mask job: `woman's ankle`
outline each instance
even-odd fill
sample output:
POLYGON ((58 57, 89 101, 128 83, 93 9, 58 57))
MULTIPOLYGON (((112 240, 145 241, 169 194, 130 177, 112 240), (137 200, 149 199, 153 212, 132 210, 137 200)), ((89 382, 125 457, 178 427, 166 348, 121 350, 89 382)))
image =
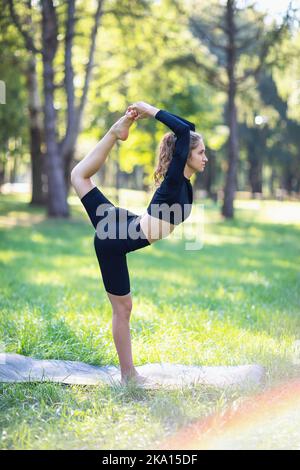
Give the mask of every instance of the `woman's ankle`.
POLYGON ((112 137, 115 141, 118 140, 117 133, 116 135, 116 131, 113 127, 115 125, 111 126, 111 128, 108 130, 106 135, 108 135, 112 137))
POLYGON ((115 123, 111 126, 110 131, 114 134, 115 138, 122 141, 127 140, 127 139, 129 135, 129 129, 133 123, 135 121, 126 115, 124 115, 115 123))
POLYGON ((122 380, 125 380, 136 377, 138 374, 135 368, 129 368, 131 369, 122 370, 121 368, 121 376, 122 380))

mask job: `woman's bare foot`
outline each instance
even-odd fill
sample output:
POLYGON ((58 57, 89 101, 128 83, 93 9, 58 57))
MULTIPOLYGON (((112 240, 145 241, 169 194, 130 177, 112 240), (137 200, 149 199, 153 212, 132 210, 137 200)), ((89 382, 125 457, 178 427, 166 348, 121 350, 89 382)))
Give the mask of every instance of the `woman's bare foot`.
POLYGON ((122 376, 121 383, 123 385, 133 384, 138 385, 142 385, 146 383, 148 379, 148 378, 139 374, 135 374, 135 375, 126 376, 122 376))
POLYGON ((113 132, 117 138, 117 139, 124 141, 128 138, 130 125, 131 126, 133 123, 137 115, 135 111, 129 111, 116 122, 111 128, 111 132, 113 132))

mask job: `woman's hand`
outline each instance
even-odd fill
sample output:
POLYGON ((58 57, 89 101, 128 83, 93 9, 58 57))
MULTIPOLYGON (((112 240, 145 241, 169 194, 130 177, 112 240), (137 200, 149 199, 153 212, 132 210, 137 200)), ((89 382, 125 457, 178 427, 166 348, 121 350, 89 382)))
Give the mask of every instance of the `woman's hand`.
POLYGON ((159 109, 152 106, 147 103, 140 101, 128 106, 127 111, 135 111, 137 114, 135 120, 142 119, 152 116, 154 116, 159 109))
POLYGON ((131 121, 136 121, 138 117, 138 112, 134 110, 132 110, 128 108, 126 111, 125 115, 131 119, 133 120, 131 121))

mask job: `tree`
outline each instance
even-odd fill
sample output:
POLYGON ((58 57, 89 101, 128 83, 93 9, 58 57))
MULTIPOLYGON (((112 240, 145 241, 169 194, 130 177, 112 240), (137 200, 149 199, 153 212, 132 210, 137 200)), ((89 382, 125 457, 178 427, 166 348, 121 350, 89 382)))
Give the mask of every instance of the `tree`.
POLYGON ((287 102, 279 94, 277 85, 270 72, 263 74, 259 84, 259 88, 262 100, 268 106, 272 105, 278 114, 278 121, 273 131, 274 136, 271 136, 272 143, 269 148, 273 154, 272 164, 275 165, 274 156, 277 156, 277 167, 279 163, 281 173, 281 185, 290 195, 292 191, 298 192, 300 185, 300 156, 299 152, 300 144, 300 123, 294 118, 289 117, 288 112, 289 107, 287 102), (280 135, 280 139, 278 139, 277 135, 280 135))
POLYGON ((13 179, 16 174, 17 164, 21 162, 19 153, 22 148, 26 148, 28 137, 27 129, 28 123, 26 113, 27 98, 25 89, 24 70, 23 64, 20 58, 17 54, 18 48, 16 33, 12 30, 6 31, 3 19, 1 14, 0 20, 1 22, 0 47, 1 51, 0 72, 0 79, 4 82, 6 91, 6 97, 5 104, 0 104, 0 187, 5 181, 13 179), (13 43, 13 48, 10 47, 13 43))
POLYGON ((198 69, 207 81, 226 94, 227 100, 225 111, 225 120, 229 128, 227 168, 222 211, 222 215, 227 218, 234 218, 234 212, 233 204, 236 189, 237 171, 239 155, 238 134, 238 120, 236 102, 237 93, 246 91, 249 77, 257 77, 260 71, 267 60, 268 54, 274 44, 280 41, 290 24, 290 11, 288 10, 280 26, 276 24, 268 28, 264 20, 265 15, 256 11, 253 4, 243 8, 239 8, 235 0, 227 0, 223 2, 204 3, 197 0, 193 4, 192 9, 193 13, 190 17, 189 22, 192 33, 209 50, 211 61, 200 62, 196 54, 192 51, 187 55, 176 59, 171 62, 175 65, 183 64, 188 67, 198 69), (213 8, 214 14, 210 14, 213 8), (195 12, 199 12, 198 16, 195 12))
MULTIPOLYGON (((23 2, 20 13, 19 1, 13 0, 7 0, 9 5, 11 19, 23 38, 26 49, 36 56, 42 58, 43 71, 42 75, 44 131, 44 136, 46 151, 46 168, 48 187, 48 196, 47 203, 49 216, 59 216, 66 217, 70 214, 67 202, 67 195, 70 184, 70 168, 73 158, 76 142, 81 128, 82 120, 93 69, 97 35, 101 19, 105 13, 121 16, 134 16, 138 18, 143 17, 148 2, 140 0, 131 1, 117 0, 109 2, 109 8, 104 10, 105 0, 97 0, 95 9, 93 9, 94 2, 83 3, 82 0, 69 0, 68 2, 48 0, 35 4, 34 14, 40 27, 36 34, 38 41, 33 36, 23 20, 26 15, 23 2), (78 58, 74 56, 74 39, 76 35, 80 37, 80 43, 86 44, 86 31, 88 31, 89 39, 83 65, 78 63, 78 58), (75 87, 75 62, 79 69, 83 84, 80 95, 75 87), (57 108, 55 97, 59 95, 62 99, 61 113, 57 108), (63 63, 63 78, 61 82, 58 78, 61 73, 62 61, 63 63), (78 27, 79 19, 84 20, 84 26, 78 27)), ((83 50, 83 46, 77 44, 77 49, 83 50)))
POLYGON ((17 11, 17 2, 13 0, 8 0, 12 20, 24 39, 27 50, 36 55, 41 55, 43 64, 44 120, 44 134, 46 150, 46 168, 48 187, 48 197, 47 204, 49 216, 56 216, 69 217, 69 212, 67 196, 66 168, 71 161, 79 130, 91 75, 97 33, 101 16, 103 12, 103 1, 98 1, 94 17, 94 24, 91 30, 88 58, 86 66, 84 83, 79 103, 75 105, 74 81, 73 83, 74 73, 72 58, 72 51, 74 35, 74 28, 76 20, 75 13, 75 0, 68 0, 65 27, 65 42, 64 46, 65 68, 63 86, 67 96, 66 125, 66 131, 60 140, 58 139, 57 120, 57 114, 54 102, 54 96, 57 85, 55 78, 55 72, 54 63, 58 49, 58 9, 61 5, 50 0, 43 1, 38 6, 41 17, 41 46, 36 45, 34 38, 26 28, 17 11))
MULTIPOLYGON (((214 139, 219 130, 215 127, 222 119, 222 105, 216 99, 217 92, 207 84, 199 81, 196 73, 184 68, 178 73, 169 66, 169 61, 176 56, 184 54, 189 48, 193 39, 186 27, 185 17, 179 16, 175 5, 167 0, 152 2, 150 12, 143 21, 139 21, 133 16, 106 18, 103 24, 106 32, 106 40, 101 53, 108 58, 103 76, 96 77, 97 93, 92 101, 96 104, 89 112, 92 116, 103 115, 98 120, 98 127, 104 128, 103 120, 107 126, 111 120, 107 113, 117 112, 128 103, 141 99, 150 103, 191 119, 196 123, 197 130, 203 133, 207 145, 214 139), (122 75, 122 80, 116 80, 106 86, 107 81, 118 74, 122 75), (109 54, 111 49, 116 50, 114 54, 109 54)), ((152 119, 140 121, 127 141, 121 144, 119 153, 121 170, 132 173, 135 166, 142 166, 145 186, 152 191, 153 170, 158 142, 167 129, 159 125, 152 119)))

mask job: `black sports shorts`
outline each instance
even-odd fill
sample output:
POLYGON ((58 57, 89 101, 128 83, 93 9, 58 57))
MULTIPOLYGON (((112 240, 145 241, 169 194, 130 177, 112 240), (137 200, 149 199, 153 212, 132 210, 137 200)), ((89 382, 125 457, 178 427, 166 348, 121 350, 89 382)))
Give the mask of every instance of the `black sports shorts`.
POLYGON ((98 187, 94 187, 80 199, 96 231, 94 237, 94 245, 104 285, 107 292, 116 295, 125 295, 130 293, 130 282, 126 254, 144 247, 150 245, 150 243, 140 228, 140 216, 123 208, 117 207, 109 201, 99 189, 98 187))

